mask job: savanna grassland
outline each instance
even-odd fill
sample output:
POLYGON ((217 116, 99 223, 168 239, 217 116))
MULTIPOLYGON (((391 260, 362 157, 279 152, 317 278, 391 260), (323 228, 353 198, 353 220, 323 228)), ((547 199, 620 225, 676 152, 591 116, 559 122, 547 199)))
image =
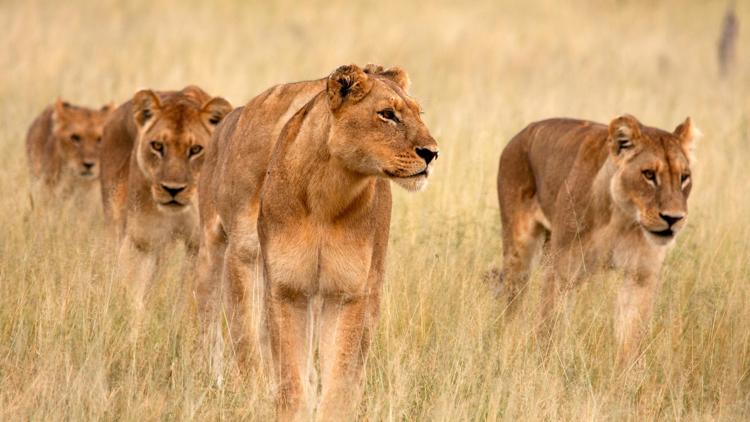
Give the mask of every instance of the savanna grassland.
POLYGON ((93 105, 125 101, 139 88, 171 89, 196 84, 239 105, 274 83, 322 77, 342 63, 400 65, 411 74, 413 95, 422 102, 426 121, 442 150, 427 190, 414 196, 395 187, 388 269, 380 323, 367 365, 363 420, 750 420, 750 176, 750 55, 750 5, 738 1, 740 28, 738 62, 730 78, 719 79, 715 49, 726 1, 636 1, 436 2, 425 4, 386 0, 376 2, 328 1, 301 2, 177 1, 4 1, 0 2, 0 387, 0 420, 202 420, 225 419, 270 420, 274 409, 264 375, 238 372, 231 351, 225 351, 224 382, 218 386, 189 295, 193 275, 181 272, 182 249, 172 251, 149 296, 143 328, 136 337, 130 335, 134 319, 124 288, 113 275, 115 250, 101 235, 105 228, 99 202, 74 201, 48 208, 31 199, 23 144, 26 129, 37 113, 58 95, 72 102, 93 105), (652 329, 637 363, 618 369, 612 320, 617 274, 599 275, 578 289, 562 312, 549 350, 535 340, 541 275, 534 274, 519 316, 503 319, 504 305, 492 297, 483 275, 501 262, 500 227, 495 187, 498 156, 510 137, 531 121, 558 115, 606 121, 628 111, 647 124, 671 130, 689 114, 705 135, 698 145, 689 223, 668 256, 652 329))

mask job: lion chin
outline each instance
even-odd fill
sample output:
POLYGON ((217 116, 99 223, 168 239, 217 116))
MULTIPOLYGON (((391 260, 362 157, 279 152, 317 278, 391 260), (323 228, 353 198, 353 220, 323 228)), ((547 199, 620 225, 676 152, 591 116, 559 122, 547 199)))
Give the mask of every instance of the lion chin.
POLYGON ((426 175, 416 175, 418 176, 404 177, 390 177, 397 185, 410 192, 418 192, 423 190, 427 185, 428 179, 426 175))

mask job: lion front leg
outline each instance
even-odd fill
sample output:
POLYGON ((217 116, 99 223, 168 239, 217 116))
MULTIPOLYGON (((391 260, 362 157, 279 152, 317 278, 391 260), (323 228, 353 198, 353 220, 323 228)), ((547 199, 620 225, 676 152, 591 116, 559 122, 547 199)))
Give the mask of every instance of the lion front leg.
POLYGON ((121 274, 126 285, 135 311, 140 315, 144 308, 144 301, 145 293, 154 278, 157 266, 157 256, 152 247, 147 242, 139 242, 130 235, 126 235, 121 243, 118 259, 118 274, 121 274))
POLYGON ((328 298, 324 300, 321 317, 319 350, 320 356, 322 393, 316 419, 321 421, 336 420, 354 420, 354 413, 361 397, 363 371, 376 323, 379 305, 379 299, 375 293, 354 298, 328 298))
POLYGON ((312 333, 310 323, 310 299, 302 294, 294 293, 272 286, 268 295, 267 316, 268 331, 272 354, 272 368, 275 378, 276 413, 279 421, 308 421, 312 415, 315 393, 314 388, 308 380, 312 362, 310 351, 312 333))
POLYGON ((582 257, 571 252, 571 247, 565 243, 559 246, 554 246, 552 253, 553 257, 552 267, 547 271, 542 289, 541 306, 541 311, 542 321, 541 325, 543 332, 550 333, 556 321, 556 316, 561 304, 561 299, 564 299, 578 282, 582 274, 583 266, 583 261, 582 257))
POLYGON ((654 299, 659 288, 659 277, 654 275, 640 276, 629 275, 623 282, 618 292, 616 302, 616 309, 615 330, 619 348, 619 358, 620 364, 625 364, 633 361, 638 355, 641 345, 642 338, 646 331, 653 312, 654 299))

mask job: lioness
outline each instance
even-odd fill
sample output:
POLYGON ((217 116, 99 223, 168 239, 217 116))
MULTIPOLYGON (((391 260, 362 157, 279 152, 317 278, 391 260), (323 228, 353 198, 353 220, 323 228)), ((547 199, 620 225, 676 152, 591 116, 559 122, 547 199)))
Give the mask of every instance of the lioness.
POLYGON ((105 121, 113 109, 113 105, 106 105, 97 110, 74 105, 58 99, 55 104, 46 108, 33 122, 28 131, 26 142, 26 148, 29 166, 33 180, 39 183, 46 191, 61 195, 68 195, 76 191, 83 192, 96 190, 99 171, 99 160, 102 131, 105 121))
MULTIPOLYGON (((347 420, 358 403, 363 367, 377 319, 383 280, 391 207, 390 179, 410 191, 422 190, 438 153, 437 145, 420 117, 420 106, 407 94, 408 78, 404 70, 370 65, 363 69, 352 65, 340 67, 325 79, 277 86, 264 92, 240 109, 235 110, 218 128, 200 180, 202 239, 200 256, 202 293, 219 284, 223 269, 237 327, 244 323, 251 293, 261 281, 254 270, 261 253, 264 272, 263 317, 270 342, 272 368, 276 382, 277 413, 280 420, 308 420, 313 413, 317 397, 313 356, 317 348, 320 363, 322 392, 316 416, 320 420, 347 420)), ((233 335, 250 342, 257 333, 246 329, 233 335)))
POLYGON ((129 101, 118 107, 104 129, 101 179, 103 204, 106 216, 121 240, 119 263, 121 268, 126 268, 134 288, 136 305, 142 306, 143 293, 156 268, 157 252, 164 244, 172 240, 182 240, 191 254, 197 250, 199 238, 198 214, 195 195, 197 178, 214 128, 231 109, 231 105, 223 98, 210 96, 198 87, 190 86, 178 92, 156 92, 149 90, 141 90, 129 101))
POLYGON ((612 120, 609 126, 586 121, 567 119, 552 119, 531 124, 512 139, 501 154, 497 184, 503 229, 503 282, 512 306, 527 282, 532 258, 544 239, 550 235, 552 267, 544 286, 543 313, 551 311, 561 287, 569 286, 585 272, 608 266, 623 270, 626 278, 617 295, 616 333, 621 347, 621 359, 629 361, 637 350, 643 329, 651 314, 655 294, 659 286, 659 273, 668 247, 686 223, 688 198, 692 185, 690 165, 692 144, 698 133, 691 119, 687 118, 673 133, 642 125, 634 116, 626 115, 612 120))

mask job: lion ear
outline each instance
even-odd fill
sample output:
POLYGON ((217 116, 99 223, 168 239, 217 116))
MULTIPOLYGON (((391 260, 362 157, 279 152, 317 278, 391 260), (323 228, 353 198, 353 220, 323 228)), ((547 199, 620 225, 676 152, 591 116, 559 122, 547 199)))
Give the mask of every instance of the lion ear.
POLYGON ((201 113, 202 120, 207 127, 212 128, 218 125, 227 114, 232 111, 232 106, 226 99, 219 97, 214 97, 209 100, 202 106, 201 113))
POLYGON ((612 120, 609 125, 609 138, 611 151, 616 157, 625 151, 633 149, 641 135, 641 123, 632 115, 626 114, 612 120))
POLYGON ((69 111, 71 104, 65 101, 58 97, 55 102, 52 115, 52 119, 54 126, 58 127, 65 121, 69 111))
POLYGON ((133 98, 133 115, 137 125, 143 127, 159 113, 161 109, 160 101, 157 95, 151 90, 142 90, 137 92, 133 98))
POLYGON ((100 108, 100 112, 107 114, 111 112, 115 109, 115 105, 114 102, 110 102, 110 103, 104 105, 100 108))
POLYGON ((371 75, 378 75, 389 79, 397 84, 400 88, 406 92, 410 86, 410 80, 407 73, 399 67, 394 67, 386 69, 382 66, 374 64, 369 64, 364 67, 364 72, 371 75))
POLYGON ((379 73, 382 75, 390 79, 396 83, 403 91, 407 92, 410 86, 410 80, 408 74, 404 70, 399 67, 393 67, 379 73))
POLYGON ((384 67, 380 65, 372 64, 368 64, 364 67, 363 71, 368 74, 372 75, 381 73, 384 69, 384 67))
POLYGON ((196 100, 197 101, 202 104, 206 103, 207 101, 211 100, 211 96, 201 88, 195 85, 188 85, 181 90, 181 93, 196 100))
POLYGON ((702 132, 698 129, 691 118, 692 117, 687 117, 684 122, 678 125, 674 131, 674 134, 679 138, 682 147, 693 162, 694 160, 694 154, 695 142, 703 136, 702 132))
POLYGON ((340 108, 343 103, 347 101, 354 103, 358 102, 367 95, 372 87, 372 81, 362 69, 355 65, 340 66, 329 77, 327 83, 327 94, 330 108, 335 111, 340 108))

